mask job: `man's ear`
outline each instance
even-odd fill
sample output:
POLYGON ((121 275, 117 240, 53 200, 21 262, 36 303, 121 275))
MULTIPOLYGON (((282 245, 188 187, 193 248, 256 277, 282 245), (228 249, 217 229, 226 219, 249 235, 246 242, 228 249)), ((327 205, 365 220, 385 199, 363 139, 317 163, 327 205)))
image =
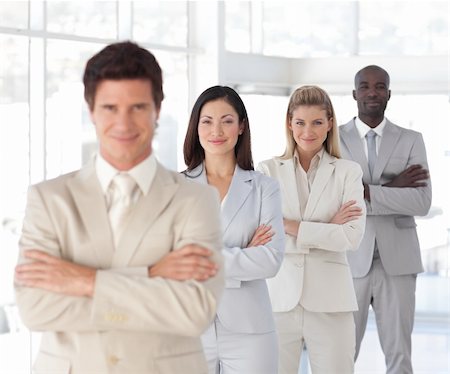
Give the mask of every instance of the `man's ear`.
POLYGON ((356 99, 356 90, 354 90, 352 91, 352 95, 354 99, 355 101, 356 99))

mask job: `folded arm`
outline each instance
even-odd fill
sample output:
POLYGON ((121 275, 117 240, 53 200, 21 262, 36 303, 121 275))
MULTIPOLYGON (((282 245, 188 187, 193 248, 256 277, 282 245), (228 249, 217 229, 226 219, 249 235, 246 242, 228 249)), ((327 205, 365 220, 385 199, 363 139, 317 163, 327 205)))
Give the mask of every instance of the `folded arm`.
POLYGON ((120 329, 184 335, 198 335, 207 327, 214 315, 218 299, 223 287, 223 272, 219 250, 221 243, 219 212, 217 197, 209 193, 201 196, 191 208, 183 232, 183 237, 177 245, 178 250, 194 242, 212 252, 211 261, 220 266, 215 276, 203 282, 192 280, 181 281, 149 276, 147 273, 112 270, 103 270, 73 263, 63 259, 63 253, 45 205, 37 189, 32 186, 29 195, 27 208, 20 245, 20 257, 16 275, 16 296, 21 316, 25 324, 32 330, 73 331, 95 331, 120 329), (83 281, 83 274, 90 280, 94 274, 94 288, 90 282, 83 281), (25 252, 30 249, 41 249, 43 253, 34 251, 25 252), (64 270, 56 270, 62 264, 64 270))
POLYGON ((281 197, 278 183, 273 179, 264 187, 260 213, 260 224, 265 225, 260 227, 252 235, 252 239, 246 247, 225 247, 222 252, 225 260, 225 270, 227 279, 231 279, 239 281, 246 281, 270 278, 276 275, 281 265, 284 252, 284 235, 281 206, 281 197), (270 237, 270 241, 266 240, 270 237))
POLYGON ((406 169, 390 180, 380 185, 371 185, 365 186, 365 196, 367 204, 367 215, 386 215, 399 214, 413 216, 422 216, 427 214, 431 205, 432 192, 426 157, 426 151, 422 136, 418 136, 411 150, 406 169))
POLYGON ((307 253, 309 249, 315 248, 338 252, 357 249, 364 234, 366 212, 363 197, 362 172, 360 168, 351 168, 346 177, 342 199, 343 203, 340 208, 328 222, 320 222, 302 221, 299 225, 297 236, 297 248, 307 253))

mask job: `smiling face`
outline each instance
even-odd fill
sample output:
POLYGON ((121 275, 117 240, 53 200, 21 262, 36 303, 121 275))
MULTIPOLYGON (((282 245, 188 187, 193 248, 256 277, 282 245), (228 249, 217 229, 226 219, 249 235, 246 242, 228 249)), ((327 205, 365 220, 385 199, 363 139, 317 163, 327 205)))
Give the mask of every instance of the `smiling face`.
POLYGON ((239 135, 243 132, 243 127, 239 122, 239 116, 235 109, 228 103, 224 100, 220 99, 218 100, 210 101, 204 104, 200 112, 198 127, 198 132, 200 143, 204 150, 206 157, 214 155, 217 156, 224 156, 235 157, 235 148, 239 135))
POLYGON ((389 87, 389 78, 383 70, 367 68, 360 71, 355 80, 355 89, 353 92, 353 98, 357 101, 358 111, 358 115, 361 119, 363 121, 372 127, 376 126, 381 122, 384 117, 384 113, 391 94, 389 87))
POLYGON ((296 148, 300 156, 304 155, 310 157, 314 156, 322 147, 328 133, 332 127, 332 119, 328 119, 326 111, 319 106, 305 106, 301 105, 292 111, 292 117, 290 121, 289 128, 292 132, 293 137, 296 143, 296 148))
POLYGON ((104 80, 99 83, 96 90, 94 104, 90 113, 92 121, 95 125, 101 156, 118 170, 128 170, 137 165, 152 153, 152 141, 157 120, 159 116, 159 109, 156 108, 153 97, 151 84, 149 80, 141 79, 122 79, 118 80, 104 80))

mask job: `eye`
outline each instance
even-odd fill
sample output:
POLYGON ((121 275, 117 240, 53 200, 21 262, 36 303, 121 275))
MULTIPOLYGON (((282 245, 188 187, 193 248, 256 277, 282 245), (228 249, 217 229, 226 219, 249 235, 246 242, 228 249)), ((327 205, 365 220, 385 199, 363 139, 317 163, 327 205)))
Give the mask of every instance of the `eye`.
POLYGON ((201 119, 199 125, 209 125, 213 122, 209 119, 201 119))
POLYGON ((138 103, 140 104, 135 104, 133 107, 134 110, 139 111, 145 110, 147 107, 148 106, 144 103, 138 103))
POLYGON ((319 126, 323 124, 323 121, 319 120, 315 121, 312 123, 317 126, 319 126))
POLYGON ((297 126, 303 126, 304 124, 304 122, 302 121, 294 121, 294 124, 297 126))
POLYGON ((115 111, 115 106, 113 105, 108 104, 104 104, 103 106, 102 104, 102 108, 106 111, 110 111, 111 112, 115 111))

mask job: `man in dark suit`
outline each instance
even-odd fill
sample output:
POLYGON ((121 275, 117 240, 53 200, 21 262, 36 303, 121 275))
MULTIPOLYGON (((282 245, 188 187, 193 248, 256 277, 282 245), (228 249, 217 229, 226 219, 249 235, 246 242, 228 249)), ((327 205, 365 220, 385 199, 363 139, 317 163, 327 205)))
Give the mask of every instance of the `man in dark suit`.
POLYGON ((354 313, 356 329, 356 360, 366 327, 369 305, 374 310, 381 346, 384 353, 388 374, 412 373, 411 354, 411 336, 414 322, 416 277, 423 270, 414 216, 422 216, 427 214, 431 204, 431 184, 429 178, 425 146, 421 134, 415 131, 399 127, 388 120, 384 115, 386 107, 391 95, 389 74, 379 66, 372 65, 363 68, 355 76, 355 88, 352 94, 358 105, 358 116, 340 128, 341 151, 343 157, 359 162, 363 170, 364 196, 367 208, 367 217, 365 233, 359 250, 347 254, 352 272, 359 310, 354 313))

